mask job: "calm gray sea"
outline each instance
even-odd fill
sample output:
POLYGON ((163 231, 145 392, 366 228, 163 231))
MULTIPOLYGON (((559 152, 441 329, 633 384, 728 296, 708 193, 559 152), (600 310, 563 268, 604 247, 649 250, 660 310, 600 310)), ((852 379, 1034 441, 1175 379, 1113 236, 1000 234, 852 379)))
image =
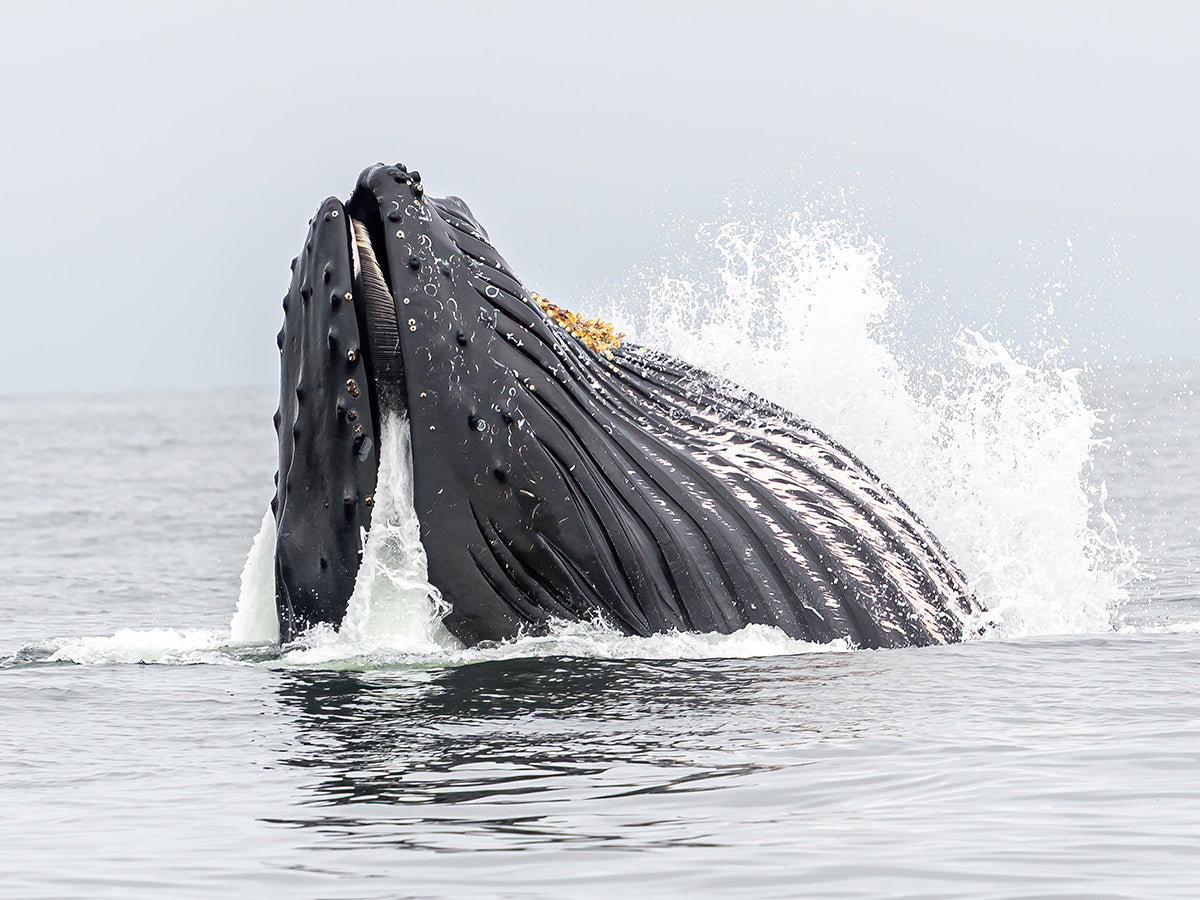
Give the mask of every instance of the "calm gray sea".
POLYGON ((439 665, 281 667, 270 648, 245 648, 199 664, 186 654, 154 663, 51 661, 67 638, 123 636, 124 647, 155 643, 155 629, 226 630, 237 597, 239 571, 271 492, 274 394, 265 390, 52 399, 0 398, 0 528, 7 550, 0 558, 0 895, 7 897, 523 897, 1200 896, 1200 399, 1191 392, 1195 369, 1167 364, 1094 371, 1088 388, 1105 413, 1107 437, 1090 477, 1108 484, 1108 509, 1124 539, 1141 550, 1144 578, 1132 584, 1110 632, 978 642, 946 648, 713 660, 540 657, 439 665))

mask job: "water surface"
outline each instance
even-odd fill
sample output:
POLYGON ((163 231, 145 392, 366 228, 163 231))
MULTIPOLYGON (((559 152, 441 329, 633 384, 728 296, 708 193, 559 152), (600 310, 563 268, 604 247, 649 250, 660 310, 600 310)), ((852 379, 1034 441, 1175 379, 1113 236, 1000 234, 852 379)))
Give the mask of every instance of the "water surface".
POLYGON ((953 647, 894 651, 793 653, 741 658, 625 658, 603 643, 565 657, 550 648, 513 658, 345 657, 314 664, 269 647, 225 646, 242 561, 269 495, 273 462, 270 391, 50 400, 0 399, 4 554, 0 688, 6 723, 0 734, 0 865, 7 895, 27 898, 164 896, 433 897, 793 896, 1195 896, 1200 884, 1200 580, 1196 572, 1200 418, 1186 367, 1161 366, 1095 373, 1090 390, 1111 442, 1095 456, 1089 479, 1107 484, 1107 510, 1145 572, 1097 633, 1003 635, 953 647))

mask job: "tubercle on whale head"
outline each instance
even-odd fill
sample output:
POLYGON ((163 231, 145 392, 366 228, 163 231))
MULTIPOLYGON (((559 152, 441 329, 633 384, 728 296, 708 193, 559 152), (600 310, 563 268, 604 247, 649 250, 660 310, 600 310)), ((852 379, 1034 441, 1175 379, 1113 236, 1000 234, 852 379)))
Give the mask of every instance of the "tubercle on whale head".
POLYGON ((352 250, 351 223, 340 200, 328 198, 312 218, 302 253, 294 260, 291 284, 284 302, 284 324, 278 340, 281 356, 281 390, 276 422, 279 444, 279 466, 272 508, 277 521, 276 567, 276 602, 282 640, 288 640, 317 622, 339 621, 357 575, 360 530, 368 526, 370 510, 365 500, 374 494, 378 460, 379 429, 373 381, 363 349, 365 322, 355 300, 360 276, 352 250))

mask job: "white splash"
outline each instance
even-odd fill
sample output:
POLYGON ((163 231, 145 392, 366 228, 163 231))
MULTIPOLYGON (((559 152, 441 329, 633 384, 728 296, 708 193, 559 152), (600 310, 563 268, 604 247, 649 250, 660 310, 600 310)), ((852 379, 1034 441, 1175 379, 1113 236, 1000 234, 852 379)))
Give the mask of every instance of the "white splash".
POLYGON ((110 663, 149 663, 172 664, 221 663, 233 661, 220 651, 226 641, 223 632, 196 630, 179 630, 167 628, 146 629, 123 629, 110 636, 84 637, 62 641, 47 658, 52 662, 70 662, 86 665, 110 663))
POLYGON ((236 655, 226 652, 232 646, 278 643, 279 633, 274 597, 274 554, 276 531, 274 516, 269 508, 265 513, 242 570, 237 605, 228 632, 207 630, 162 628, 140 629, 123 629, 112 635, 58 640, 45 647, 49 661, 83 664, 126 663, 148 663, 177 664, 245 662, 236 655))
POLYGON ((643 637, 625 635, 601 624, 582 622, 562 622, 544 636, 526 637, 489 648, 465 650, 456 655, 461 662, 543 656, 565 656, 589 658, 647 659, 726 659, 791 655, 809 653, 849 652, 852 648, 847 641, 838 640, 824 644, 811 643, 791 638, 779 628, 763 625, 750 625, 730 634, 673 632, 643 637))
POLYGON ((230 642, 237 643, 279 642, 279 628, 274 595, 274 555, 276 539, 276 524, 273 512, 268 508, 253 542, 241 574, 239 595, 236 610, 230 624, 230 642))
POLYGON ((643 637, 626 635, 598 622, 563 622, 553 625, 548 633, 480 647, 405 646, 401 640, 355 642, 327 627, 314 628, 276 662, 279 666, 304 668, 316 665, 333 667, 376 668, 387 666, 442 666, 521 658, 562 657, 609 659, 728 659, 852 651, 847 641, 816 644, 793 639, 777 628, 753 624, 731 634, 673 632, 643 637))
POLYGON ((438 589, 428 581, 426 554, 420 540, 420 526, 413 504, 413 472, 410 429, 406 418, 387 413, 381 431, 381 457, 371 523, 353 593, 337 638, 352 645, 356 652, 400 651, 407 652, 427 652, 460 647, 459 643, 440 622, 449 609, 438 589))
POLYGON ((1084 402, 1076 371, 1059 367, 1052 351, 1029 363, 1018 361, 1003 344, 962 328, 951 337, 948 356, 917 366, 907 362, 888 319, 904 301, 883 267, 881 246, 861 230, 807 210, 772 221, 735 221, 700 229, 699 240, 715 251, 716 272, 697 272, 694 261, 682 261, 687 271, 643 273, 608 301, 619 327, 641 343, 666 350, 751 389, 816 424, 857 454, 915 510, 964 569, 973 589, 988 608, 989 634, 1001 637, 1108 630, 1134 571, 1135 553, 1121 543, 1103 507, 1102 488, 1087 483, 1099 420, 1084 402))

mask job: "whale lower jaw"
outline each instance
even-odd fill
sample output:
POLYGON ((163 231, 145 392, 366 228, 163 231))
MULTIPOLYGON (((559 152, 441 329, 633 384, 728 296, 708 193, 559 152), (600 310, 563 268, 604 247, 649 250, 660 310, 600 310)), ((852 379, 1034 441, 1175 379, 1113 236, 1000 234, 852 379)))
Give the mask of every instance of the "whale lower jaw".
POLYGON ((411 426, 414 502, 432 581, 451 607, 443 624, 467 645, 546 630, 554 620, 595 619, 632 635, 677 630, 730 632, 750 624, 771 625, 798 639, 820 642, 842 639, 866 648, 958 641, 978 607, 960 571, 919 519, 850 452, 800 418, 675 359, 616 340, 609 329, 602 345, 589 343, 589 329, 528 293, 460 199, 426 199, 418 174, 382 164, 362 172, 350 201, 325 200, 313 220, 284 304, 277 496, 276 601, 284 641, 315 623, 340 624, 353 589, 376 488, 381 420, 387 410, 406 412, 411 426))

